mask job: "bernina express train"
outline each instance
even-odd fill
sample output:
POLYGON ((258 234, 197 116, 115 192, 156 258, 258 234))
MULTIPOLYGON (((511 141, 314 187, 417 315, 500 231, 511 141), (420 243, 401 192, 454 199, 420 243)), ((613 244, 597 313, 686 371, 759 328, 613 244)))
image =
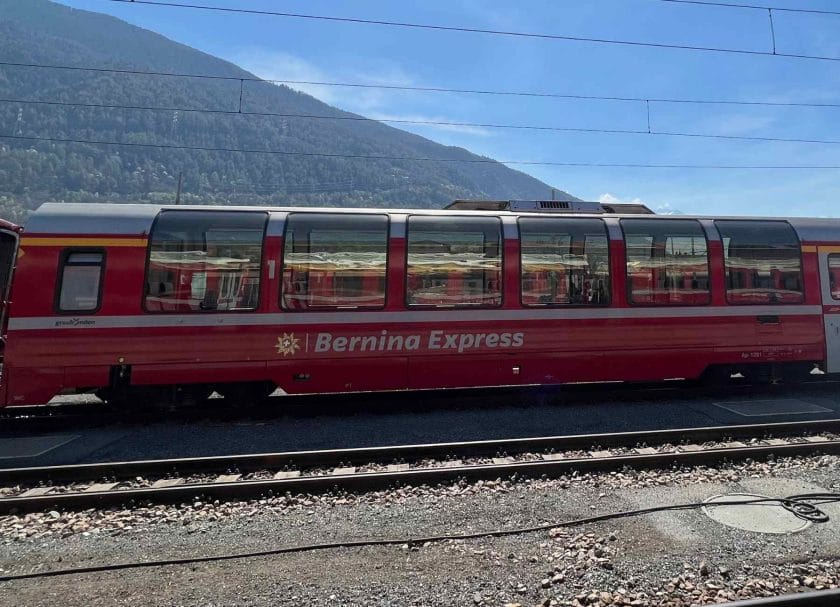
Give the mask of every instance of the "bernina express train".
POLYGON ((279 389, 288 393, 319 393, 591 382, 743 377, 752 382, 840 373, 840 220, 656 216, 642 207, 554 201, 459 201, 444 210, 409 210, 159 206, 130 204, 46 204, 32 214, 23 229, 4 221, 0 227, 0 288, 3 292, 1 405, 39 405, 62 393, 94 392, 113 404, 150 399, 198 400, 214 391, 232 399, 255 398, 279 389))

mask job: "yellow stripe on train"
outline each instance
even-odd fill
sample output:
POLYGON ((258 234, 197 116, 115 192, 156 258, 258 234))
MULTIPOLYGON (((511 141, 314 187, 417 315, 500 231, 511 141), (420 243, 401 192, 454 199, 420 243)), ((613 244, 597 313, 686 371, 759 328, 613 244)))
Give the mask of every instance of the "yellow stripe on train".
POLYGON ((77 238, 28 237, 21 238, 20 246, 65 247, 141 247, 145 248, 148 244, 148 240, 144 238, 87 238, 83 237, 77 238))

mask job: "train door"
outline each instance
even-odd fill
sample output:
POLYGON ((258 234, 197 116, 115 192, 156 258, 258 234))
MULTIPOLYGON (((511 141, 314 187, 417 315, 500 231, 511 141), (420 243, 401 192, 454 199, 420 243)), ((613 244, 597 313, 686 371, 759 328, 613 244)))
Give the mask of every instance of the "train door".
POLYGON ((827 363, 826 371, 830 373, 840 373, 840 253, 825 253, 821 252, 819 256, 820 262, 820 272, 826 341, 827 363))
POLYGON ((5 230, 0 230, 0 330, 5 333, 11 278, 18 246, 18 235, 15 231, 5 230))

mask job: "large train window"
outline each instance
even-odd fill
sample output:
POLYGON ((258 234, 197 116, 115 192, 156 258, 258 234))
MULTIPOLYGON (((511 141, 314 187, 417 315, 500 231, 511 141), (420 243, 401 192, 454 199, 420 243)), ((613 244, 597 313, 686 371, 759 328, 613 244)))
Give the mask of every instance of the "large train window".
POLYGON ((258 307, 264 233, 268 215, 264 212, 238 211, 195 211, 167 210, 161 212, 152 228, 146 282, 145 309, 150 312, 209 312, 254 310, 258 307))
POLYGON ((454 217, 450 218, 413 216, 408 219, 406 301, 409 306, 456 307, 491 307, 500 306, 502 301, 501 280, 502 272, 502 236, 500 219, 493 217, 454 217))
POLYGON ((696 220, 670 219, 662 220, 640 219, 625 219, 621 221, 626 245, 626 268, 629 298, 630 303, 645 305, 701 305, 710 303, 711 299, 709 284, 709 266, 707 240, 700 224, 696 220))
POLYGON ((726 270, 727 301, 732 304, 782 304, 803 302, 804 296, 801 263, 801 248, 797 235, 789 224, 783 221, 739 220, 717 220, 715 224, 722 238, 726 270))
POLYGON ((830 254, 828 257, 829 279, 832 298, 836 300, 840 300, 840 254, 830 254))
POLYGON ((100 305, 105 254, 101 251, 67 250, 62 253, 57 292, 57 308, 58 312, 83 313, 94 313, 100 305))
POLYGON ((607 232, 604 221, 597 219, 538 218, 519 218, 521 248, 521 294, 523 306, 578 305, 607 305, 610 300, 609 253, 607 232))
POLYGON ((287 310, 362 309, 378 309, 384 307, 386 299, 386 278, 389 219, 384 215, 293 213, 287 218, 284 241, 284 255, 281 292, 281 307, 287 310))

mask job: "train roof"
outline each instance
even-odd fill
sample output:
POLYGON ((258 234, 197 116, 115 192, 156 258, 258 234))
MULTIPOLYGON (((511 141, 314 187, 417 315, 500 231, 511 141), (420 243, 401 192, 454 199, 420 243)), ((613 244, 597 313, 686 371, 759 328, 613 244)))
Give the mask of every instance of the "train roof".
POLYGON ((557 214, 535 211, 490 210, 482 208, 415 209, 391 208, 274 207, 264 206, 172 205, 121 203, 45 203, 32 213, 24 226, 24 232, 32 234, 98 234, 143 235, 148 234, 157 215, 163 210, 212 210, 228 212, 254 211, 277 212, 372 213, 413 214, 448 216, 531 216, 540 217, 641 218, 656 220, 683 219, 774 219, 790 222, 803 241, 816 242, 840 241, 840 218, 808 218, 732 216, 664 215, 647 214, 635 209, 622 213, 586 213, 566 212, 557 214))

